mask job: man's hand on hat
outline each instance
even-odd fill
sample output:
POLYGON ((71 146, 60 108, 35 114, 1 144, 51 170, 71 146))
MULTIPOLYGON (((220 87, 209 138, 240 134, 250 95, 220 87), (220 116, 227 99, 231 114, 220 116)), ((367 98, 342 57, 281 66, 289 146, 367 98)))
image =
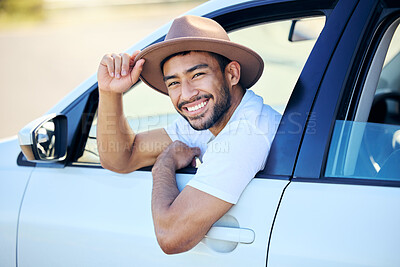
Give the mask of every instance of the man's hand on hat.
POLYGON ((97 76, 99 89, 102 91, 117 93, 123 93, 127 91, 132 85, 138 81, 141 72, 145 61, 144 59, 141 59, 136 62, 136 64, 134 60, 136 56, 140 51, 135 51, 132 56, 126 53, 116 54, 105 54, 100 63, 97 76))

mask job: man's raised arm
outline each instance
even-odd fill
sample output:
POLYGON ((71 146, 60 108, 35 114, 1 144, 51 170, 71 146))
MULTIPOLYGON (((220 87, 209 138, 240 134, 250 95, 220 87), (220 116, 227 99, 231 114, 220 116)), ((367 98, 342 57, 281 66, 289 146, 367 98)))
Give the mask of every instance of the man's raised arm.
POLYGON ((137 51, 131 56, 128 54, 108 54, 103 57, 100 63, 98 71, 99 104, 98 113, 97 138, 98 149, 102 166, 113 171, 123 173, 128 173, 145 166, 153 165, 158 156, 166 146, 172 142, 168 135, 163 128, 138 134, 135 134, 130 127, 124 115, 122 101, 123 93, 127 91, 133 84, 137 82, 145 62, 144 59, 139 60, 134 64, 134 60, 139 51, 137 51))

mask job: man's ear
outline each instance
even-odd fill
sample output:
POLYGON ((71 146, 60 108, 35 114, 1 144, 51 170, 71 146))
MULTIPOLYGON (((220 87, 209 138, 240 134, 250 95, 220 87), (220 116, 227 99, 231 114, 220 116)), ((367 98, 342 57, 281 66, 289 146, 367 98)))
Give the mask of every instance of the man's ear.
POLYGON ((225 73, 227 76, 228 81, 231 83, 231 86, 237 85, 239 83, 240 79, 241 72, 241 68, 240 64, 236 61, 231 61, 226 67, 225 69, 225 73))

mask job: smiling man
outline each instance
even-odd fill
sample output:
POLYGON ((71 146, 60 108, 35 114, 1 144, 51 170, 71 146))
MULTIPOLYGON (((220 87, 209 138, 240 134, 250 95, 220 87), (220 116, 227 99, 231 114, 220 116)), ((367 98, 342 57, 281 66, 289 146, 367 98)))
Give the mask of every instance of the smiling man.
MULTIPOLYGON (((161 64, 164 71, 164 81, 168 90, 169 95, 178 112, 186 119, 193 129, 198 130, 204 130, 209 129, 215 137, 225 126, 243 97, 244 91, 241 89, 230 92, 228 83, 223 74, 227 65, 229 64, 229 60, 219 55, 207 52, 193 51, 191 52, 184 52, 170 56, 161 64), (204 92, 200 93, 200 88, 205 88, 204 92)), ((238 83, 240 74, 240 65, 236 62, 231 62, 230 69, 235 85, 238 83)))
POLYGON ((127 173, 142 167, 153 165, 152 213, 157 240, 163 251, 168 254, 184 252, 198 244, 213 224, 227 212, 237 202, 245 188, 258 171, 264 167, 269 150, 280 120, 280 114, 264 103, 262 98, 254 94, 249 88, 256 83, 263 71, 263 62, 259 55, 250 49, 230 41, 224 29, 213 20, 194 16, 184 16, 174 21, 164 41, 132 54, 110 54, 103 57, 98 70, 99 99, 98 122, 98 144, 101 162, 104 167, 116 172, 127 173), (181 118, 165 128, 136 134, 131 129, 123 113, 122 95, 140 78, 152 88, 168 95, 181 118), (175 171, 193 163, 197 156, 202 162, 196 173, 181 192, 176 187, 175 171))

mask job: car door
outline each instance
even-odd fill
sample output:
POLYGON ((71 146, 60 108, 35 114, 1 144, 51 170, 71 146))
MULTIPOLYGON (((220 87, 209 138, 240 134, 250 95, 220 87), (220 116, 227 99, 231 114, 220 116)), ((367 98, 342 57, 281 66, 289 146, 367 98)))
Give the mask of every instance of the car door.
POLYGON ((283 196, 272 232, 268 266, 400 266, 400 257, 398 251, 400 244, 400 214, 398 208, 400 204, 400 181, 398 136, 400 131, 399 109, 400 71, 400 31, 398 26, 400 21, 400 6, 398 1, 385 1, 361 0, 350 9, 352 13, 330 62, 313 105, 314 120, 309 120, 302 143, 293 177, 283 196))
MULTIPOLYGON (((158 246, 154 232, 150 206, 152 182, 151 166, 128 174, 117 174, 100 167, 98 157, 98 149, 118 149, 118 147, 96 147, 96 113, 98 97, 96 83, 63 112, 68 118, 71 139, 68 158, 64 164, 37 164, 31 176, 22 204, 19 222, 17 256, 19 266, 207 266, 265 266, 269 236, 279 201, 293 171, 292 157, 284 162, 279 161, 279 169, 272 164, 256 176, 247 187, 236 205, 218 221, 202 241, 194 248, 186 253, 170 256, 164 254, 158 246)), ((215 9, 212 1, 191 13, 214 18, 230 31, 231 39, 246 44, 260 52, 266 62, 266 75, 254 90, 264 96, 265 101, 284 114, 281 124, 292 128, 295 123, 296 132, 279 132, 275 140, 280 144, 286 143, 285 151, 272 150, 268 158, 275 163, 287 150, 298 151, 297 139, 292 137, 299 135, 299 129, 304 128, 306 121, 302 119, 312 106, 305 104, 295 108, 301 114, 300 118, 285 114, 286 103, 298 95, 293 89, 302 68, 313 46, 313 41, 301 44, 289 43, 287 39, 293 19, 314 16, 325 17, 335 5, 330 1, 275 1, 271 3, 259 1, 251 1, 215 9), (284 46, 279 40, 283 37, 288 46, 284 46)), ((125 111, 133 129, 139 131, 162 127, 174 118, 166 97, 158 94, 147 95, 151 90, 138 84, 124 96, 125 111), (156 105, 163 111, 156 115, 151 113, 156 105), (142 103, 142 110, 134 109, 142 103), (143 105, 145 99, 149 104, 143 105)), ((192 168, 187 168, 177 173, 177 183, 180 191, 196 171, 192 168)), ((153 41, 162 38, 165 33, 165 28, 137 46, 130 50, 141 48, 153 41)), ((308 93, 300 92, 308 101, 314 96, 313 92, 308 93)))

